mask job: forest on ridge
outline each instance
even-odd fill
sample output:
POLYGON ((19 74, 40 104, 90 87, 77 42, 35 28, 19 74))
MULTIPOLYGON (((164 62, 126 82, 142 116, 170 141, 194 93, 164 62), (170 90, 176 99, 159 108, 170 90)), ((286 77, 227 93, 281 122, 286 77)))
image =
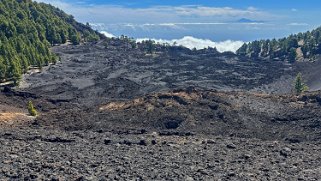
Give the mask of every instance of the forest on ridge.
POLYGON ((89 25, 82 24, 75 21, 74 17, 65 13, 61 10, 53 6, 47 4, 34 2, 30 0, 1 0, 0 3, 0 82, 12 80, 16 83, 20 80, 22 74, 28 71, 30 66, 41 67, 57 61, 57 57, 49 50, 50 47, 57 44, 64 44, 69 40, 74 44, 78 44, 83 41, 87 42, 96 41, 103 37, 102 35, 91 29, 89 25))

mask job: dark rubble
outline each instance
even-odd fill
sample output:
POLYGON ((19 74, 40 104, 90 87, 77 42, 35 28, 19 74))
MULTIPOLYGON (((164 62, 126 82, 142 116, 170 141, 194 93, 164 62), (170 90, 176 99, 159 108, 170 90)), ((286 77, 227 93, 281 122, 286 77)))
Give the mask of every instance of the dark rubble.
POLYGON ((302 72, 310 87, 318 88, 318 77, 313 70, 320 66, 320 62, 288 64, 281 62, 251 60, 228 53, 220 54, 214 51, 192 51, 180 47, 165 49, 159 49, 153 54, 146 53, 141 47, 135 48, 119 40, 109 40, 106 47, 104 42, 74 46, 57 46, 52 49, 61 56, 61 62, 46 68, 40 73, 33 73, 24 77, 20 88, 11 89, 5 88, 0 94, 0 146, 0 180, 7 180, 317 180, 321 178, 320 140, 321 136, 321 92, 315 91, 298 96, 291 94, 292 83, 297 72, 302 72), (40 115, 36 118, 29 117, 25 106, 28 100, 32 100, 40 115))

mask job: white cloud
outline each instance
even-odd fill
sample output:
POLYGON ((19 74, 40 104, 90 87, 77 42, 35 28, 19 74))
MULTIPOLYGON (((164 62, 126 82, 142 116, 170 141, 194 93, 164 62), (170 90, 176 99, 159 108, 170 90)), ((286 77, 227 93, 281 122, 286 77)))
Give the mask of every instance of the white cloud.
POLYGON ((291 11, 293 12, 297 12, 298 10, 294 8, 292 8, 291 11))
POLYGON ((171 26, 186 25, 226 25, 230 23, 224 23, 216 22, 210 23, 212 22, 207 23, 203 23, 199 22, 191 23, 185 22, 187 23, 167 23, 151 24, 143 24, 143 26, 171 26))
POLYGON ((108 31, 102 31, 99 33, 101 33, 107 37, 110 38, 116 37, 116 36, 112 34, 107 32, 108 31))
POLYGON ((197 6, 158 6, 143 8, 134 8, 111 5, 87 5, 83 3, 71 3, 66 0, 37 0, 35 1, 48 3, 58 7, 67 12, 74 15, 78 19, 83 22, 94 22, 115 23, 150 24, 170 25, 166 21, 179 23, 180 22, 202 22, 210 20, 213 21, 232 21, 236 17, 245 17, 250 18, 267 17, 268 13, 264 12, 252 7, 241 9, 243 8, 221 7, 197 6))
POLYGON ((309 26, 309 24, 305 23, 300 23, 295 22, 287 24, 289 26, 309 26))
MULTIPOLYGON (((201 49, 209 47, 216 47, 219 52, 223 52, 230 51, 235 52, 245 43, 242 41, 236 41, 228 40, 220 42, 214 42, 210 40, 206 39, 200 39, 190 36, 186 36, 181 39, 166 40, 162 39, 151 39, 154 40, 154 41, 162 44, 164 43, 168 43, 172 45, 176 42, 177 44, 188 48, 191 49, 195 48, 197 49, 201 49)), ((138 42, 140 42, 144 40, 150 40, 147 38, 143 38, 141 39, 137 39, 138 42)))
MULTIPOLYGON (((171 45, 175 45, 174 44, 186 47, 190 49, 196 48, 197 49, 202 49, 210 47, 214 48, 215 46, 219 52, 224 52, 228 51, 235 52, 245 43, 242 41, 235 41, 229 40, 218 42, 214 42, 210 40, 206 39, 201 39, 190 36, 185 36, 184 38, 178 39, 167 40, 163 39, 151 39, 158 43, 162 44, 167 43, 171 45)), ((116 37, 116 36, 106 31, 99 31, 107 37, 110 38, 116 37)), ((141 42, 145 40, 151 40, 148 38, 140 38, 135 40, 138 42, 141 42)))
POLYGON ((161 23, 157 24, 149 23, 144 23, 146 24, 142 24, 142 26, 163 26, 174 27, 177 25, 174 23, 161 23))

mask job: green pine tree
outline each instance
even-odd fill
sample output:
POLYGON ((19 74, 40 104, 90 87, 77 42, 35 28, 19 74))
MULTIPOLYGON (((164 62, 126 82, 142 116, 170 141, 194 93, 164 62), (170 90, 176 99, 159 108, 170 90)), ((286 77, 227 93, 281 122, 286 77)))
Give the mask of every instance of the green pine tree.
POLYGON ((308 86, 306 86, 303 82, 302 75, 301 73, 297 73, 299 74, 297 75, 295 80, 294 87, 296 94, 298 95, 308 90, 308 86))
POLYGON ((289 54, 289 62, 295 62, 296 60, 297 55, 296 50, 295 48, 291 48, 289 54))
POLYGON ((71 41, 73 45, 78 45, 80 42, 80 36, 76 33, 71 36, 71 41))

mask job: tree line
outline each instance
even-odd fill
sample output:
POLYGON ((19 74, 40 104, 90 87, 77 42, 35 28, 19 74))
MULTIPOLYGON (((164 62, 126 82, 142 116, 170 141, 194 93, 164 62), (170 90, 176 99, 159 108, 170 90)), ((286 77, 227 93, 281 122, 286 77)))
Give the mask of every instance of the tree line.
POLYGON ((266 58, 278 60, 285 60, 290 62, 294 62, 300 59, 307 59, 312 60, 316 58, 316 56, 321 54, 321 27, 317 28, 317 29, 303 33, 299 33, 294 35, 291 35, 285 38, 268 40, 262 40, 254 41, 249 43, 245 43, 237 52, 237 54, 247 56, 253 58, 266 58))
POLYGON ((0 82, 11 80, 17 83, 20 79, 22 74, 26 72, 30 66, 35 66, 40 68, 45 65, 56 62, 57 57, 48 49, 53 45, 66 43, 69 39, 74 44, 78 44, 82 41, 96 41, 103 37, 102 35, 91 29, 89 25, 82 24, 75 21, 73 16, 67 14, 55 7, 47 4, 34 2, 30 0, 1 0, 0 3, 0 82))

